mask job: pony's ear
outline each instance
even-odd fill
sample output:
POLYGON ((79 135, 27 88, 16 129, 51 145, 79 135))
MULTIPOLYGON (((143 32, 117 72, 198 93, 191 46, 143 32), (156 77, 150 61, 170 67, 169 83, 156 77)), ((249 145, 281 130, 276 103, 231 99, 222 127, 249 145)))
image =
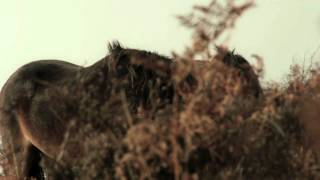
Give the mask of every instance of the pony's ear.
POLYGON ((115 41, 113 42, 108 44, 109 53, 111 54, 114 53, 118 53, 123 49, 120 43, 121 42, 115 41))
POLYGON ((129 73, 130 56, 129 55, 125 53, 125 50, 118 41, 113 41, 115 42, 109 43, 108 47, 110 55, 109 57, 111 58, 112 66, 111 66, 114 71, 116 76, 120 77, 124 76, 129 73))

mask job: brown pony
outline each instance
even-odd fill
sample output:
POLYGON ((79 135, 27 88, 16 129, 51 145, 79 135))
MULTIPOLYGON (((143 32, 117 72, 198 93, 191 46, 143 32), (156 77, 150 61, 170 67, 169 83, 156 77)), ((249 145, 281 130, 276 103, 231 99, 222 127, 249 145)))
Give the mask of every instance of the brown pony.
MULTIPOLYGON (((4 167, 6 175, 21 178, 35 177, 39 179, 43 179, 44 174, 39 164, 41 154, 52 159, 58 159, 69 124, 74 120, 74 116, 84 114, 85 108, 95 109, 102 106, 101 102, 106 102, 112 97, 120 96, 124 94, 128 103, 129 113, 137 113, 137 109, 141 106, 147 110, 155 110, 172 103, 176 86, 172 79, 174 62, 169 58, 145 51, 140 50, 123 48, 117 43, 112 43, 109 48, 109 55, 89 67, 83 67, 62 61, 54 60, 43 60, 30 63, 21 67, 11 76, 2 89, 0 97, 0 132, 8 165, 4 167), (82 107, 88 100, 93 105, 82 107)), ((239 69, 248 75, 248 81, 253 81, 254 96, 259 96, 262 92, 257 78, 247 61, 240 56, 228 53, 222 61, 226 64, 239 69)), ((195 80, 190 74, 185 77, 186 85, 194 85, 195 80)))

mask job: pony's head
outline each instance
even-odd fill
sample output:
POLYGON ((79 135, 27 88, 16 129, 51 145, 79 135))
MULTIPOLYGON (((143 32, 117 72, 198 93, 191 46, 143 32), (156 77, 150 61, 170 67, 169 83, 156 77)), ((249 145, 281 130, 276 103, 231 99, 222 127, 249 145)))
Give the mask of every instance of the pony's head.
POLYGON ((155 108, 155 106, 162 106, 172 102, 174 94, 173 84, 171 79, 172 75, 172 60, 164 56, 142 50, 124 48, 117 42, 109 44, 109 54, 106 58, 111 79, 115 91, 124 91, 130 103, 137 105, 143 105, 144 108, 155 108))

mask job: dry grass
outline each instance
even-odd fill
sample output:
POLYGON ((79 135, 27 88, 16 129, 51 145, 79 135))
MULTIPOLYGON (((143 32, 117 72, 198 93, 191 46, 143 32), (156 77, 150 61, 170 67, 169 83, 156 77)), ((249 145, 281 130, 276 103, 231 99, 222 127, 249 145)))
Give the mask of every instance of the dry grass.
MULTIPOLYGON (((320 127, 318 106, 320 102, 320 72, 319 68, 310 69, 306 72, 297 66, 294 67, 285 84, 269 84, 263 89, 264 95, 256 98, 252 92, 252 86, 248 85, 239 74, 239 70, 232 70, 217 60, 225 51, 218 42, 224 42, 224 32, 228 32, 234 25, 237 18, 248 8, 252 6, 252 1, 237 6, 234 1, 230 0, 226 4, 221 4, 214 1, 208 6, 196 6, 193 14, 186 16, 179 16, 183 23, 194 30, 194 42, 183 55, 174 55, 177 60, 176 73, 171 79, 174 84, 180 84, 188 73, 192 72, 198 83, 195 89, 185 89, 183 85, 174 90, 175 95, 173 103, 155 111, 147 111, 140 107, 138 113, 129 110, 130 102, 121 93, 105 102, 92 102, 92 96, 91 91, 75 91, 81 94, 80 105, 81 113, 73 116, 81 124, 71 124, 58 160, 64 162, 68 168, 62 167, 50 160, 43 160, 43 164, 49 177, 84 179, 220 179, 320 179, 319 162, 316 152, 320 149, 320 127), (211 61, 210 65, 199 68, 193 59, 200 57, 211 61), (215 51, 213 46, 221 47, 215 51), (81 157, 76 161, 75 156, 81 157)), ((95 90, 95 87, 87 88, 95 90)))
MULTIPOLYGON (((183 99, 183 103, 176 101, 153 113, 140 111, 138 114, 126 111, 121 98, 112 98, 98 109, 86 104, 81 114, 74 117, 82 120, 81 128, 77 124, 70 128, 70 133, 77 136, 67 136, 63 154, 59 160, 71 166, 74 178, 79 179, 249 179, 319 179, 319 163, 313 147, 318 148, 319 125, 317 120, 318 114, 317 108, 319 93, 318 85, 320 78, 319 70, 313 70, 308 78, 300 78, 304 76, 298 68, 289 76, 286 84, 279 85, 275 84, 269 85, 264 89, 264 95, 257 98, 242 90, 246 87, 236 71, 225 69, 221 63, 213 63, 213 65, 199 71, 193 70, 200 83, 194 91, 188 92, 177 89, 175 93, 183 99), (74 155, 82 157, 80 161, 74 162, 74 155)), ((49 176, 65 175, 60 167, 53 168, 47 164, 47 171, 49 176)))

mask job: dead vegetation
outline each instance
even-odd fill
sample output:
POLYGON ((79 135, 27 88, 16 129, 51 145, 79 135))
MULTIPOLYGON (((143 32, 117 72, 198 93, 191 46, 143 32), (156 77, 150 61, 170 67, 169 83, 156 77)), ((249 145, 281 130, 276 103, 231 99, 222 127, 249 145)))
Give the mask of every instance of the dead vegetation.
MULTIPOLYGON (((232 68, 222 61, 227 52, 221 43, 235 23, 238 17, 246 10, 253 5, 252 1, 237 5, 233 0, 223 2, 212 1, 208 6, 195 6, 192 14, 179 17, 183 24, 194 30, 194 42, 182 55, 174 54, 175 64, 172 74, 165 82, 167 88, 173 87, 171 94, 167 96, 172 102, 160 102, 163 98, 158 91, 159 83, 153 84, 147 93, 147 101, 138 103, 130 96, 133 90, 139 91, 147 87, 138 85, 133 88, 127 84, 141 81, 130 81, 136 77, 130 70, 128 81, 121 82, 117 91, 110 90, 109 98, 99 98, 101 79, 90 79, 90 85, 85 80, 82 85, 62 93, 70 93, 70 97, 82 97, 73 101, 80 107, 78 113, 72 114, 75 123, 70 124, 60 156, 56 160, 44 159, 42 163, 48 176, 58 179, 202 179, 316 179, 320 178, 319 163, 316 153, 319 149, 320 124, 318 118, 320 70, 316 67, 305 72, 297 66, 294 67, 285 84, 267 84, 262 91, 252 75, 252 70, 241 64, 232 64, 232 68), (199 57, 210 62, 197 62, 192 60, 199 57), (192 78, 188 77, 191 72, 192 78)), ((255 71, 262 72, 262 66, 255 71)), ((59 103, 59 93, 55 99, 59 103)))

